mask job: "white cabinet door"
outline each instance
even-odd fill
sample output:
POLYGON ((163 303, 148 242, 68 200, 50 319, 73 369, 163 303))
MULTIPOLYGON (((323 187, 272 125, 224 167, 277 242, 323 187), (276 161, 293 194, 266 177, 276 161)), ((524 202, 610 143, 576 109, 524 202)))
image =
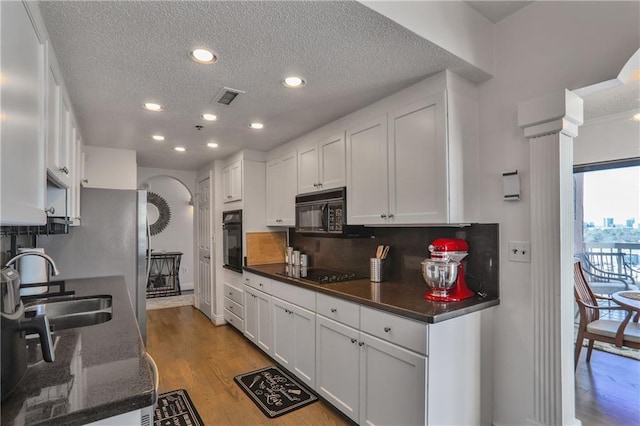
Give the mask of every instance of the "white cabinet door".
POLYGON ((447 152, 445 91, 391 112, 388 116, 389 199, 389 223, 402 224, 447 223, 447 191, 448 187, 447 170, 447 152))
POLYGON ((319 179, 319 171, 318 166, 319 162, 318 157, 318 145, 314 145, 306 148, 301 148, 298 152, 298 184, 297 193, 306 193, 314 191, 318 189, 319 179))
POLYGON ((3 116, 0 139, 0 191, 2 198, 0 205, 0 225, 45 225, 46 176, 45 118, 46 92, 46 76, 44 40, 33 23, 25 5, 21 2, 0 2, 0 47, 3 79, 0 89, 0 102, 3 116))
POLYGON ((273 357, 282 365, 311 387, 315 388, 315 325, 316 317, 315 313, 275 297, 272 297, 273 326, 273 357))
POLYGON ((316 343, 315 335, 316 329, 316 315, 315 313, 296 305, 290 305, 291 316, 293 317, 294 350, 293 355, 293 372, 309 386, 315 388, 316 355, 315 351, 316 343))
POLYGON ((295 226, 295 197, 297 193, 298 172, 296 151, 275 160, 268 162, 266 167, 267 189, 266 199, 267 213, 267 226, 295 226))
POLYGON ((59 151, 60 170, 59 179, 64 186, 68 188, 71 182, 70 173, 71 175, 71 149, 73 134, 72 119, 70 103, 64 91, 61 93, 60 114, 60 128, 59 151))
POLYGON ((260 349, 262 349, 266 354, 272 355, 272 332, 271 309, 271 296, 259 291, 255 291, 257 303, 257 330, 256 343, 260 349))
POLYGON ((290 304, 278 298, 273 297, 272 302, 273 324, 273 356, 275 360, 290 371, 293 371, 294 351, 293 318, 290 304))
POLYGON ((321 141, 318 146, 319 156, 318 175, 320 184, 318 189, 330 189, 345 186, 345 167, 346 163, 345 156, 345 133, 341 132, 321 141))
POLYGON ((256 343, 258 334, 258 301, 256 291, 245 285, 244 290, 245 299, 244 302, 245 309, 244 328, 244 335, 252 342, 256 343))
MULTIPOLYGON (((424 425, 426 418, 426 357, 409 351, 364 333, 360 333, 360 424, 381 425, 424 425)), ((438 392, 437 388, 431 391, 438 392)))
POLYGON ((387 119, 386 115, 379 118, 347 130, 347 186, 348 190, 347 205, 348 223, 353 225, 362 224, 386 224, 389 211, 388 207, 387 148, 387 119))
POLYGON ((359 350, 358 341, 359 331, 317 314, 316 323, 316 391, 335 407, 357 423, 359 419, 359 350))
POLYGON ((52 63, 51 59, 53 55, 53 51, 49 48, 49 65, 47 68, 47 96, 46 119, 46 135, 47 157, 47 169, 49 174, 59 180, 60 168, 60 111, 61 81, 57 69, 52 63))
POLYGON ((230 202, 237 201, 242 199, 242 163, 240 159, 223 169, 223 202, 230 202))

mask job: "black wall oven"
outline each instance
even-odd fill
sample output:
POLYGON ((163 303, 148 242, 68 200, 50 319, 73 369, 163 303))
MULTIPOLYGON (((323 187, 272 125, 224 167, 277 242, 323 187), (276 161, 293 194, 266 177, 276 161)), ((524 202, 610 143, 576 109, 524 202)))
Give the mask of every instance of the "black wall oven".
POLYGON ((223 267, 239 272, 242 272, 243 245, 242 242, 242 210, 235 210, 223 212, 223 267))

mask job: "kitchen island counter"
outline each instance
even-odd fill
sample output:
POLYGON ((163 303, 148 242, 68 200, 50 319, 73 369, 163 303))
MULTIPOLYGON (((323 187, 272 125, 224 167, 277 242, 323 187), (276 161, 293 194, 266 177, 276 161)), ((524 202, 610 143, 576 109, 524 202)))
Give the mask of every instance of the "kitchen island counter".
POLYGON ((292 277, 286 275, 287 264, 266 264, 260 265, 245 266, 244 270, 269 278, 295 285, 368 306, 424 322, 429 323, 436 323, 488 308, 499 304, 499 297, 495 294, 489 294, 484 299, 478 296, 457 302, 436 302, 423 299, 427 290, 427 286, 422 277, 420 271, 410 274, 402 279, 375 283, 367 279, 363 279, 324 284, 317 284, 292 277))
POLYGON ((148 407, 154 403, 156 395, 150 367, 146 359, 146 350, 144 346, 123 277, 119 276, 82 279, 70 279, 65 281, 65 290, 74 292, 74 297, 105 295, 112 297, 112 318, 104 323, 54 332, 53 337, 56 360, 52 363, 43 362, 38 339, 29 339, 28 350, 29 365, 25 376, 15 390, 2 404, 2 425, 58 424, 73 425, 85 424, 148 407))

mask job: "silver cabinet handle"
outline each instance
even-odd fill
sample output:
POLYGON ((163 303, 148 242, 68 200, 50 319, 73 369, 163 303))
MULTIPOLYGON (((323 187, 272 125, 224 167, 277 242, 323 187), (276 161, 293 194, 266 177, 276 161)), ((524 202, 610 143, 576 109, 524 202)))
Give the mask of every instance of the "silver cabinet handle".
POLYGON ((229 309, 232 310, 233 308, 232 304, 231 306, 230 304, 229 309))
POLYGON ((233 294, 233 292, 229 292, 229 295, 232 296, 233 294))
POLYGON ((380 217, 384 219, 385 218, 388 216, 385 214, 381 214, 380 217))
POLYGON ((83 179, 82 182, 86 184, 89 182, 88 179, 83 179))
POLYGON ((263 287, 263 283, 259 283, 259 286, 262 287, 263 287))
POLYGON ((50 207, 44 211, 46 212, 44 213, 50 213, 51 215, 55 214, 55 208, 56 207, 52 206, 50 207))
POLYGON ((358 342, 359 346, 363 346, 364 344, 364 342, 359 342, 359 344, 358 342))
POLYGON ((337 311, 337 309, 335 308, 331 308, 331 312, 334 313, 338 312, 337 311))
POLYGON ((390 327, 384 327, 384 331, 388 333, 392 330, 391 329, 390 327))
POLYGON ((319 186, 317 185, 319 184, 315 183, 312 185, 316 188, 319 186))
POLYGON ((323 187, 323 184, 322 183, 318 183, 318 187, 323 187))
POLYGON ((388 216, 391 220, 394 216, 393 214, 389 214, 388 216))
POLYGON ((69 169, 65 166, 59 169, 59 171, 63 173, 68 175, 69 173, 69 169))
POLYGON ((202 256, 206 259, 210 259, 212 257, 208 256, 202 256))
POLYGON ((351 338, 351 343, 356 343, 357 341, 357 339, 351 338))

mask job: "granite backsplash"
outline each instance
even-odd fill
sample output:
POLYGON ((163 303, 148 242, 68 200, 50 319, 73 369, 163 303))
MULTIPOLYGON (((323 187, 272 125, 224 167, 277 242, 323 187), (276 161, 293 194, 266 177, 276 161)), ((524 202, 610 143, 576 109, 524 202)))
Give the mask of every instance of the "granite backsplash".
POLYGON ((399 280, 406 274, 413 274, 421 268, 420 262, 428 256, 428 245, 437 238, 463 238, 469 243, 469 255, 464 259, 467 283, 472 290, 485 292, 499 297, 498 224, 474 224, 464 227, 414 227, 374 228, 372 238, 353 238, 349 239, 311 236, 299 234, 291 229, 289 235, 289 245, 309 256, 311 267, 331 268, 358 273, 369 276, 369 258, 374 257, 377 245, 390 245, 388 258, 390 262, 389 272, 393 280, 399 280))

